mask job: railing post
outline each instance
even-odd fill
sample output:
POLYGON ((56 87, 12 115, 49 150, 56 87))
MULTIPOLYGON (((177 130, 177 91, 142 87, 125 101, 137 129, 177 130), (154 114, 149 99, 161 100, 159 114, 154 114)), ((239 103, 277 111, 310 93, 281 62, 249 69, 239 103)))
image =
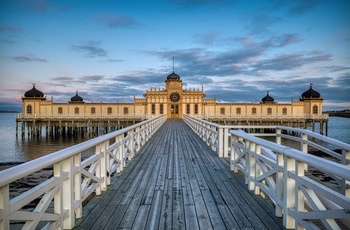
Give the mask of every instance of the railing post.
POLYGON ((108 173, 110 170, 109 159, 109 154, 107 151, 109 145, 109 141, 108 140, 104 142, 103 141, 101 148, 101 154, 103 154, 100 161, 101 167, 101 177, 103 180, 101 183, 101 189, 102 191, 106 191, 107 189, 107 185, 110 184, 110 173, 108 173))
POLYGON ((74 197, 74 189, 73 174, 74 170, 73 165, 73 158, 71 157, 59 162, 54 165, 54 177, 58 178, 61 177, 67 177, 62 183, 61 188, 56 194, 54 200, 54 212, 61 216, 61 226, 63 226, 63 229, 69 229, 73 228, 75 224, 74 197))
POLYGON ((82 203, 82 199, 81 178, 81 153, 79 153, 75 155, 73 159, 74 168, 79 170, 75 170, 74 177, 74 198, 75 202, 78 202, 79 204, 76 210, 75 211, 76 218, 81 218, 82 216, 82 209, 83 205, 82 203))
POLYGON ((9 200, 9 185, 6 185, 0 188, 0 228, 1 229, 10 229, 10 219, 9 200))
POLYGON ((140 127, 137 127, 136 130, 136 143, 137 145, 136 152, 139 152, 141 147, 141 139, 140 134, 141 130, 140 132, 140 127))
POLYGON ((119 166, 117 168, 117 173, 119 173, 124 170, 125 164, 124 147, 123 138, 123 134, 121 134, 116 137, 116 143, 119 143, 119 147, 116 153, 117 160, 118 158, 120 162, 119 161, 119 166))
POLYGON ((225 158, 229 157, 229 153, 228 149, 230 141, 229 136, 229 130, 228 128, 224 128, 223 131, 223 150, 224 156, 225 158))
MULTIPOLYGON (((346 197, 350 197, 350 181, 343 179, 341 181, 341 191, 346 197)), ((348 151, 344 149, 342 149, 342 157, 341 162, 342 164, 347 166, 350 167, 350 151, 348 151)))
MULTIPOLYGON (((96 169, 95 173, 97 178, 102 178, 101 175, 101 162, 99 162, 98 164, 97 162, 96 169)), ((98 144, 100 145, 97 145, 95 149, 95 153, 96 155, 100 155, 101 153, 102 144, 98 144)), ((100 195, 101 193, 101 186, 98 186, 96 189, 96 195, 100 195)), ((103 160, 100 157, 99 161, 103 160)))
POLYGON ((250 190, 254 190, 255 184, 255 173, 256 161, 255 157, 256 143, 252 142, 249 142, 248 148, 249 148, 247 152, 248 154, 247 158, 248 172, 248 189, 250 190))
MULTIPOLYGON (((130 152, 129 159, 133 159, 135 155, 134 148, 134 140, 133 133, 134 135, 134 130, 130 130, 127 134, 128 137, 129 135, 129 145, 128 143, 129 147, 128 145, 130 152)), ((152 130, 150 135, 151 137, 152 135, 152 130)), ((153 124, 151 124, 151 127, 153 127, 153 124)))
POLYGON ((223 153, 224 149, 224 129, 223 127, 219 126, 218 131, 219 132, 218 137, 218 150, 217 150, 219 158, 220 157, 224 157, 224 151, 223 153))
MULTIPOLYGON (((303 133, 302 131, 301 134, 301 147, 300 147, 302 152, 308 153, 308 144, 306 142, 308 139, 308 135, 303 133)), ((308 171, 308 165, 306 164, 304 164, 304 170, 307 171, 308 171)))
POLYGON ((260 193, 260 187, 256 185, 256 178, 257 178, 262 174, 261 169, 257 161, 259 161, 259 156, 261 153, 261 146, 257 144, 255 144, 255 154, 251 154, 254 156, 254 188, 254 193, 255 195, 259 195, 260 193))
POLYGON ((291 158, 288 157, 284 155, 284 165, 283 174, 284 186, 283 207, 283 222, 284 226, 288 229, 291 229, 295 227, 295 220, 289 213, 289 209, 294 209, 296 204, 296 181, 289 177, 289 172, 293 173, 295 169, 295 159, 291 158))
POLYGON ((276 193, 278 201, 277 203, 276 201, 275 215, 278 217, 282 217, 283 212, 283 208, 284 188, 284 181, 283 183, 284 177, 283 171, 284 169, 284 157, 282 153, 278 153, 277 151, 276 156, 276 193), (282 172, 281 170, 282 168, 282 172))
POLYGON ((282 132, 281 128, 276 128, 276 142, 277 144, 281 144, 281 135, 280 137, 281 134, 281 130, 282 132))
POLYGON ((237 168, 233 162, 237 159, 237 152, 235 146, 235 145, 238 141, 238 137, 236 136, 232 136, 231 134, 231 145, 230 162, 230 167, 231 171, 234 171, 234 173, 238 173, 238 169, 237 168))

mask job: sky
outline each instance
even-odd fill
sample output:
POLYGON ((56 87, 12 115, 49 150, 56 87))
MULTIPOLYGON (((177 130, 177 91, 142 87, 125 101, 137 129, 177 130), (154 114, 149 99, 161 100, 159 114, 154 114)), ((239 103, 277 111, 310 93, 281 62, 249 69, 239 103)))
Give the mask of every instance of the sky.
POLYGON ((309 89, 310 85, 324 97, 323 110, 345 109, 350 107, 350 1, 346 0, 157 0, 72 1, 63 0, 0 0, 0 110, 21 110, 21 97, 35 84, 37 89, 43 92, 47 99, 53 98, 54 102, 68 102, 77 92, 87 102, 133 102, 134 96, 141 99, 146 90, 165 88, 165 79, 173 70, 180 75, 185 89, 202 89, 202 84, 207 98, 216 98, 218 102, 259 103, 268 92, 279 103, 289 103, 293 100, 299 100, 302 93, 309 89))

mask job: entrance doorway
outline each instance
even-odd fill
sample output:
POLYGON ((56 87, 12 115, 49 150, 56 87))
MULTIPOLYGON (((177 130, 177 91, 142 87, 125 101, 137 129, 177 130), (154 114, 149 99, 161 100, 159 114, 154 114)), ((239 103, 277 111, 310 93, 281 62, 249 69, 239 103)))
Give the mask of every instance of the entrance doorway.
POLYGON ((179 105, 177 104, 171 104, 171 118, 179 118, 179 105))

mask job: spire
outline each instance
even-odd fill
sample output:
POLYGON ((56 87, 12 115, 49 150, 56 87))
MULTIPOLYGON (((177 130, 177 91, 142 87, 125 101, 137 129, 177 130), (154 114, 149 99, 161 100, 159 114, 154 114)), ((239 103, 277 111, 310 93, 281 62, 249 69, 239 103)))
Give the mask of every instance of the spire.
POLYGON ((174 72, 174 55, 173 57, 173 74, 174 72))

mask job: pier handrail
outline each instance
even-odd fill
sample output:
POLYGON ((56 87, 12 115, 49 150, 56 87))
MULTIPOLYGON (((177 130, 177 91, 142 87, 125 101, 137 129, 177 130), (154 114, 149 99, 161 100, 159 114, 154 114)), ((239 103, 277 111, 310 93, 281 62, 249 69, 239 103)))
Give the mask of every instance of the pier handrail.
POLYGON ((339 229, 339 221, 348 228, 350 228, 350 167, 315 156, 303 152, 295 149, 258 138, 248 134, 240 130, 230 130, 232 140, 230 160, 231 169, 237 174, 239 170, 244 173, 249 190, 254 190, 254 194, 267 195, 274 201, 276 206, 275 213, 278 216, 283 216, 283 223, 286 228, 297 228, 296 226, 302 227, 308 229, 318 229, 314 222, 319 220, 326 229, 339 229), (304 175, 304 164, 312 166, 316 169, 342 179, 346 182, 347 191, 343 194, 333 190, 322 184, 304 175))
MULTIPOLYGON (((267 194, 275 203, 277 216, 283 216, 285 227, 290 228, 297 226, 302 226, 306 228, 319 228, 314 225, 314 220, 320 220, 327 230, 339 227, 337 221, 341 221, 343 225, 350 227, 350 167, 346 164, 341 164, 309 154, 293 148, 259 138, 238 129, 260 128, 257 126, 228 126, 220 125, 190 116, 184 115, 184 121, 221 157, 226 157, 230 156, 230 168, 237 174, 239 170, 244 173, 249 189, 265 197, 267 194), (340 191, 336 191, 329 188, 315 180, 305 176, 304 172, 308 166, 312 166, 317 170, 325 173, 335 179, 340 184, 340 191), (218 140, 212 140, 208 137, 214 137, 218 140)), ((340 147, 346 151, 345 157, 348 153, 348 145, 328 137, 317 134, 307 130, 297 129, 314 138, 318 138, 336 146, 340 147)), ((288 138, 281 134, 282 129, 297 131, 291 127, 278 126, 268 126, 278 131, 272 135, 276 136, 276 141, 280 143, 282 137, 288 138)), ((305 149, 305 142, 311 145, 305 136, 301 145, 305 149)))
POLYGON ((276 142, 280 144, 281 142, 281 138, 283 138, 300 142, 300 150, 304 152, 308 152, 308 145, 329 155, 340 160, 342 164, 350 166, 350 144, 345 143, 335 139, 319 134, 306 129, 297 128, 282 126, 276 126, 276 135, 277 137, 276 142), (339 154, 317 143, 319 141, 326 145, 328 144, 340 149, 343 151, 339 154), (293 131, 292 135, 287 135, 291 132, 282 133, 283 129, 285 131, 293 131), (315 140, 310 140, 311 137, 315 140))
POLYGON ((44 221, 47 228, 73 228, 76 218, 82 217, 82 203, 94 192, 98 195, 105 191, 110 183, 111 175, 116 172, 120 173, 126 165, 126 161, 131 159, 166 120, 166 115, 162 115, 136 124, 125 128, 84 142, 48 155, 11 168, 0 172, 0 229, 10 229, 10 221, 20 221, 25 222, 24 228, 28 228, 35 229, 40 221, 44 221), (53 165, 54 176, 27 191, 15 197, 10 199, 10 191, 9 187, 10 183, 14 182, 31 174, 53 165), (40 199, 34 210, 28 211, 22 208, 35 199, 40 199), (82 153, 87 150, 94 147, 96 153, 86 159, 82 159, 82 153), (53 203, 54 211, 53 213, 46 212, 51 203, 53 203))

